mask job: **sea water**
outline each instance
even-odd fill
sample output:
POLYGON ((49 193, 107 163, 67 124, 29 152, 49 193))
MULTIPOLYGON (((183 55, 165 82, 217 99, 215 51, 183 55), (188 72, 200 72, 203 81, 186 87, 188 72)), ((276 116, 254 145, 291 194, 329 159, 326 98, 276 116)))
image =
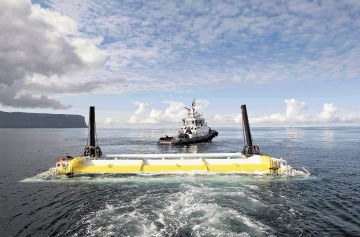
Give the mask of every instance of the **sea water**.
MULTIPOLYGON (((312 175, 305 177, 278 177, 258 175, 211 174, 205 175, 196 173, 173 175, 86 175, 72 178, 50 179, 39 178, 38 174, 43 172, 54 166, 56 157, 66 155, 79 155, 86 144, 88 129, 0 129, 0 237, 13 236, 360 236, 360 127, 286 127, 276 128, 264 127, 251 129, 254 143, 260 147, 261 152, 276 157, 285 159, 296 169, 306 168, 312 175)), ((237 128, 217 128, 219 135, 212 142, 185 146, 162 146, 157 144, 157 139, 166 134, 171 135, 173 130, 147 129, 99 129, 97 133, 100 145, 104 153, 184 153, 240 152, 243 145, 242 131, 237 128)))

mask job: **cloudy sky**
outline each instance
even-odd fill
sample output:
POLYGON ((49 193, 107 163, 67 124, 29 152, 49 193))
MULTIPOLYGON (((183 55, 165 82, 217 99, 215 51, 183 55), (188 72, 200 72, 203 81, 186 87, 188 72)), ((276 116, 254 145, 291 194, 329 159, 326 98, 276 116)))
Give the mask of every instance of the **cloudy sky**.
POLYGON ((96 105, 97 123, 101 126, 129 126, 146 123, 153 124, 179 122, 185 114, 184 106, 190 106, 193 98, 197 99, 201 111, 211 124, 226 125, 235 125, 240 122, 240 104, 247 104, 249 116, 254 123, 310 123, 314 124, 339 123, 360 124, 360 1, 355 0, 295 1, 168 1, 135 1, 105 0, 93 1, 71 0, 36 1, 18 0, 0 0, 0 110, 34 112, 81 114, 87 117, 89 105, 96 105))

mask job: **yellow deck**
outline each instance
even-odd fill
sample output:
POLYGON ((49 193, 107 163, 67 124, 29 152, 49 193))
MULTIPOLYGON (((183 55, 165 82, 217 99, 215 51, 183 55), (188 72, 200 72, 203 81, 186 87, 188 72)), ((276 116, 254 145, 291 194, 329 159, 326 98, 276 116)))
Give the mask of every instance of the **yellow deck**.
MULTIPOLYGON (((224 173, 229 172, 256 173, 272 173, 276 166, 273 160, 268 156, 261 156, 258 155, 247 158, 223 159, 172 159, 168 160, 160 159, 130 159, 128 160, 124 159, 118 160, 114 159, 108 160, 93 160, 87 157, 77 157, 72 160, 65 166, 57 167, 57 171, 61 174, 89 174, 112 173, 156 173, 179 172, 204 171, 224 173)), ((276 171, 280 172, 281 168, 276 171)))

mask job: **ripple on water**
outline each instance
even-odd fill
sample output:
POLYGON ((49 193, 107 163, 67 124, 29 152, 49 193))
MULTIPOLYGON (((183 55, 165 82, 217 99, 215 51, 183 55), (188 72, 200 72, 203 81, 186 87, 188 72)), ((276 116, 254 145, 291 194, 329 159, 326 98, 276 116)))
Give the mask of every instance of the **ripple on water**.
MULTIPOLYGON (((148 189, 130 199, 124 201, 118 193, 113 193, 112 199, 107 200, 104 196, 105 201, 100 209, 85 214, 78 222, 81 227, 74 229, 86 229, 85 233, 81 232, 71 233, 78 236, 85 234, 88 236, 112 236, 116 235, 120 236, 124 235, 137 236, 179 236, 183 235, 202 236, 258 236, 267 235, 272 232, 271 228, 265 224, 241 211, 238 207, 226 204, 227 200, 225 197, 222 203, 213 198, 222 191, 218 188, 214 188, 201 184, 179 184, 173 191, 164 195, 160 190, 148 189)), ((239 197, 244 202, 250 202, 254 205, 250 199, 244 198, 243 191, 236 193, 230 189, 230 193, 239 197)), ((129 190, 124 193, 125 197, 134 191, 133 190, 129 190)), ((142 187, 135 187, 138 189, 144 188, 142 187)))

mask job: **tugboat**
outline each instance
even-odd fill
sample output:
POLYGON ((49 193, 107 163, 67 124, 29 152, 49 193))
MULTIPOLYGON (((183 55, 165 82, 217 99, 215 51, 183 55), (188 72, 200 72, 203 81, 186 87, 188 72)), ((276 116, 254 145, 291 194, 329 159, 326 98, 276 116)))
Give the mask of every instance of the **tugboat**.
POLYGON ((190 109, 186 107, 184 108, 188 110, 188 117, 183 119, 182 120, 183 124, 181 128, 177 131, 173 137, 166 136, 159 139, 158 143, 165 145, 182 145, 187 144, 204 142, 208 142, 218 135, 218 132, 208 127, 206 122, 202 115, 197 112, 196 105, 195 97, 192 102, 192 105, 190 109))

